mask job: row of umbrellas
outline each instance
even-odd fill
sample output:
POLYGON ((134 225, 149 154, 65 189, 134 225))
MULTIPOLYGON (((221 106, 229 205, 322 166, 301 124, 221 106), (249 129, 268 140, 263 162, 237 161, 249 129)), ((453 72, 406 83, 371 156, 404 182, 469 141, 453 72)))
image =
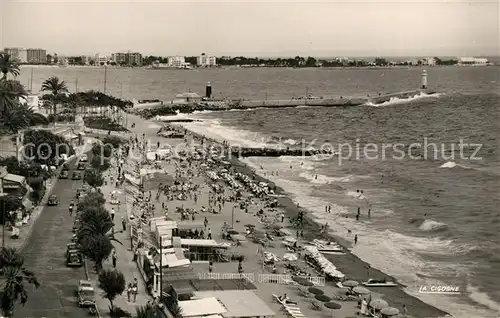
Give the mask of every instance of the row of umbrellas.
MULTIPOLYGON (((325 295, 323 290, 315 287, 309 287, 307 291, 313 294, 315 299, 323 303, 325 307, 333 310, 340 309, 341 305, 337 303, 330 301, 333 299, 326 295, 325 295)), ((399 310, 396 308, 388 306, 390 305, 384 300, 379 298, 371 301, 369 305, 373 308, 380 311, 383 315, 390 316, 395 316, 399 314, 399 310)), ((353 291, 361 295, 370 293, 371 292, 367 289, 358 285, 360 284, 355 281, 346 281, 343 285, 348 287, 352 287, 353 291)), ((307 285, 312 286, 313 284, 305 279, 297 276, 294 280, 305 287, 307 285)))

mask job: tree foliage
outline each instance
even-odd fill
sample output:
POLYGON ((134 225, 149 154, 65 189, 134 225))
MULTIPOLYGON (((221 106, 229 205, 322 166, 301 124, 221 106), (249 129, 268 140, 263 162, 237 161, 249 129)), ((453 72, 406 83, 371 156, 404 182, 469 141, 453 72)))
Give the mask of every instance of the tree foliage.
POLYGON ((102 186, 104 182, 104 178, 102 175, 102 173, 94 169, 90 169, 92 170, 87 170, 84 177, 84 181, 89 185, 94 188, 96 188, 102 186))
POLYGON ((66 84, 64 81, 60 81, 58 77, 53 76, 43 82, 41 88, 42 91, 46 91, 50 92, 51 96, 52 103, 53 109, 53 114, 56 115, 57 113, 57 103, 63 98, 64 94, 68 92, 68 89, 66 84))
POLYGON ((107 236, 95 234, 87 236, 81 240, 81 249, 82 253, 92 261, 93 261, 95 270, 99 273, 102 269, 102 263, 110 256, 113 249, 114 248, 110 240, 107 236))
POLYGON ((113 302, 116 297, 122 294, 125 289, 126 285, 124 274, 119 271, 115 269, 111 270, 103 270, 99 273, 98 282, 99 287, 104 291, 104 297, 109 300, 112 308, 114 307, 113 302))
POLYGON ((69 156, 74 154, 74 148, 61 136, 56 135, 49 131, 45 130, 29 130, 24 132, 24 144, 26 147, 24 152, 27 158, 34 160, 36 162, 40 162, 45 164, 54 162, 54 159, 59 157, 60 155, 65 154, 69 156))
POLYGON ((1 286, 3 294, 1 295, 0 305, 3 315, 11 318, 14 314, 15 304, 19 302, 23 305, 28 301, 28 293, 25 287, 25 283, 31 284, 37 289, 40 285, 34 273, 28 270, 24 266, 24 258, 13 248, 2 248, 0 255, 0 266, 3 282, 1 286))
POLYGON ((0 53, 0 70, 2 74, 2 79, 5 80, 7 79, 7 75, 10 74, 15 77, 19 76, 20 74, 20 70, 18 61, 12 58, 9 54, 5 53, 0 53))

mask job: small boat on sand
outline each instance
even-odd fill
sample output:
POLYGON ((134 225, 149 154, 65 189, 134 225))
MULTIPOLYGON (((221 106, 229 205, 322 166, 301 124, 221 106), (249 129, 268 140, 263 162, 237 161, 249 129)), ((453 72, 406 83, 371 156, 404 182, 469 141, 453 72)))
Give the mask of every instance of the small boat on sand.
POLYGON ((367 287, 394 287, 398 286, 398 284, 394 282, 382 280, 370 279, 368 281, 364 282, 361 284, 367 287))
POLYGON ((314 239, 310 244, 314 245, 317 248, 320 253, 327 254, 333 254, 337 255, 339 254, 343 254, 344 250, 342 246, 335 242, 330 242, 322 240, 314 239))

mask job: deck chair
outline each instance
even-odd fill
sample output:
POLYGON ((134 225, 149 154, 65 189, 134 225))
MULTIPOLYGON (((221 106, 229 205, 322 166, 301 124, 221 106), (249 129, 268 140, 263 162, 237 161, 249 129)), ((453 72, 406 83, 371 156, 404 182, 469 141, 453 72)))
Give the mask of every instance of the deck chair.
POLYGON ((322 307, 318 302, 314 301, 312 301, 311 304, 312 309, 318 311, 322 309, 322 307))

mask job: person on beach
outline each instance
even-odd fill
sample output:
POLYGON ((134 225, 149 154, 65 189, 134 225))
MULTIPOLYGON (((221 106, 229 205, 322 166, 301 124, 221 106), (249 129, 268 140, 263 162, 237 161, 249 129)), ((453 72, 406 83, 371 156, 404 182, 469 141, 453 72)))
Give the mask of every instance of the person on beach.
POLYGON ((356 234, 354 238, 354 244, 356 245, 358 241, 358 235, 356 234))
POLYGON ((137 278, 134 278, 134 280, 132 284, 132 288, 133 300, 134 304, 136 302, 136 298, 138 293, 138 283, 137 278))
POLYGON ((127 287, 127 296, 128 302, 132 301, 130 300, 133 290, 132 283, 129 283, 127 287))
POLYGON ((372 216, 371 215, 371 209, 368 209, 368 217, 372 216))
POLYGON ((208 228, 208 234, 207 239, 210 239, 211 241, 212 237, 212 233, 210 228, 208 228))

